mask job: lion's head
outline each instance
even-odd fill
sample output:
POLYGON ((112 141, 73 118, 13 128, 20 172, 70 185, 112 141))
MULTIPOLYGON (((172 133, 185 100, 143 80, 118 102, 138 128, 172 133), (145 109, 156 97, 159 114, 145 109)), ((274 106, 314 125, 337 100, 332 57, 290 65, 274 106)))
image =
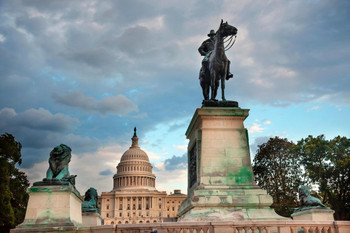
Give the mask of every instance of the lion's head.
MULTIPOLYGON (((51 169, 53 174, 53 178, 55 178, 65 167, 70 162, 71 158, 71 148, 63 144, 60 145, 55 147, 50 153, 49 163, 50 169, 51 169)), ((65 174, 68 176, 69 176, 69 174, 65 174)))
POLYGON ((307 197, 310 196, 309 188, 307 186, 301 185, 299 188, 299 198, 302 199, 303 197, 307 197))
POLYGON ((97 204, 98 195, 97 190, 94 188, 90 188, 86 191, 84 201, 88 201, 92 200, 92 199, 96 201, 97 204))
POLYGON ((82 204, 82 211, 85 212, 99 212, 98 205, 97 207, 98 195, 97 191, 95 188, 91 188, 87 190, 85 194, 84 201, 82 204))

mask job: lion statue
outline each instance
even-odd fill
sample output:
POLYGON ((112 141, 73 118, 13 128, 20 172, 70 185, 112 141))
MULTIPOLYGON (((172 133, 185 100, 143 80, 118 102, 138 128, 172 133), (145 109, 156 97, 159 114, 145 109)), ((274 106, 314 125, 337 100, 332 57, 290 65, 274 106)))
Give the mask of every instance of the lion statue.
POLYGON ((328 208, 317 198, 310 195, 309 188, 306 186, 303 185, 299 187, 299 193, 300 205, 299 210, 304 209, 321 207, 328 208))
POLYGON ((98 212, 99 210, 97 204, 98 198, 98 194, 96 189, 94 188, 89 188, 86 192, 85 194, 84 201, 82 204, 82 212, 98 212))
POLYGON ((55 147, 50 153, 49 163, 49 167, 46 174, 46 181, 50 180, 68 182, 74 185, 75 185, 75 179, 76 175, 70 175, 68 168, 68 163, 70 162, 71 158, 71 148, 63 144, 60 145, 55 147))

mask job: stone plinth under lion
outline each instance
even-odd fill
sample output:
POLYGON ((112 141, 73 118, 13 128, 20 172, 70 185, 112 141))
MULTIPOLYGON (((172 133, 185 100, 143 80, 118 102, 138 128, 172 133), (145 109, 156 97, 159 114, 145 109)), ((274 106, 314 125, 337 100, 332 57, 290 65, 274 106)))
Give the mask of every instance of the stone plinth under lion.
POLYGON ((71 150, 68 146, 61 144, 53 149, 50 154, 49 165, 46 178, 43 179, 43 181, 35 182, 29 190, 29 199, 24 222, 10 232, 40 232, 51 231, 52 229, 73 230, 82 225, 82 212, 81 208, 82 200, 80 194, 76 189, 74 185, 76 176, 70 176, 68 169, 68 164, 71 158, 71 150))
POLYGON ((318 198, 311 196, 309 189, 307 186, 302 185, 299 189, 299 194, 300 206, 295 211, 292 215, 293 220, 302 220, 323 221, 327 221, 332 220, 333 222, 334 218, 333 215, 335 211, 332 210, 328 207, 323 204, 318 198))
POLYGON ((266 191, 259 188, 255 183, 251 164, 247 129, 244 127, 243 122, 248 115, 249 110, 236 107, 205 107, 197 109, 187 130, 186 135, 189 140, 188 149, 188 197, 182 204, 179 210, 179 221, 223 221, 246 220, 283 220, 286 219, 276 214, 271 207, 272 201, 272 197, 268 195, 266 191))

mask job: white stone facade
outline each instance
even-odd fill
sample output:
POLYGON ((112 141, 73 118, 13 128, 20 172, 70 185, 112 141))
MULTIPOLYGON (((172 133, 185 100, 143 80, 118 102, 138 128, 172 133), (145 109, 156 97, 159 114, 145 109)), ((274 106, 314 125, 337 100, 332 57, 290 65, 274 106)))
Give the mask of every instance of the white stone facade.
POLYGON ((178 210, 182 202, 188 196, 181 194, 180 190, 175 190, 173 194, 169 195, 164 191, 158 191, 155 187, 155 176, 152 172, 152 166, 147 155, 138 145, 138 138, 135 131, 132 141, 132 145, 122 156, 120 162, 117 167, 117 172, 113 177, 114 182, 112 191, 108 192, 103 192, 99 201, 101 210, 101 215, 104 220, 104 225, 113 224, 127 224, 150 223, 174 221, 177 216, 178 210))

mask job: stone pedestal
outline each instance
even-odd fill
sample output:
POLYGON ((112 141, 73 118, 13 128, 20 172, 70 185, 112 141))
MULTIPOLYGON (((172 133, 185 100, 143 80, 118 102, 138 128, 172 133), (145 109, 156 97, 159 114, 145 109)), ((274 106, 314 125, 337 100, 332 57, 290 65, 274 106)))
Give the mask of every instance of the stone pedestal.
POLYGON ((100 214, 96 212, 83 212, 82 215, 82 223, 84 227, 98 226, 102 225, 102 218, 100 214))
POLYGON ((74 229, 78 226, 82 226, 82 213, 81 209, 82 199, 79 193, 72 184, 67 184, 65 185, 32 186, 29 190, 29 199, 24 222, 18 226, 13 232, 18 232, 33 231, 33 228, 43 230, 52 228, 66 230, 74 229))
POLYGON ((333 216, 335 211, 331 210, 332 209, 320 208, 316 208, 314 209, 309 209, 301 211, 298 211, 294 213, 291 215, 294 221, 295 220, 302 220, 321 221, 334 221, 334 216, 333 216))
POLYGON ((244 127, 243 122, 248 116, 249 110, 232 107, 206 107, 197 109, 186 132, 186 136, 190 140, 188 146, 188 197, 182 204, 179 210, 179 221, 221 221, 244 220, 274 220, 285 219, 275 213, 273 209, 269 208, 272 203, 272 198, 255 184, 250 157, 248 135, 248 131, 244 127))

